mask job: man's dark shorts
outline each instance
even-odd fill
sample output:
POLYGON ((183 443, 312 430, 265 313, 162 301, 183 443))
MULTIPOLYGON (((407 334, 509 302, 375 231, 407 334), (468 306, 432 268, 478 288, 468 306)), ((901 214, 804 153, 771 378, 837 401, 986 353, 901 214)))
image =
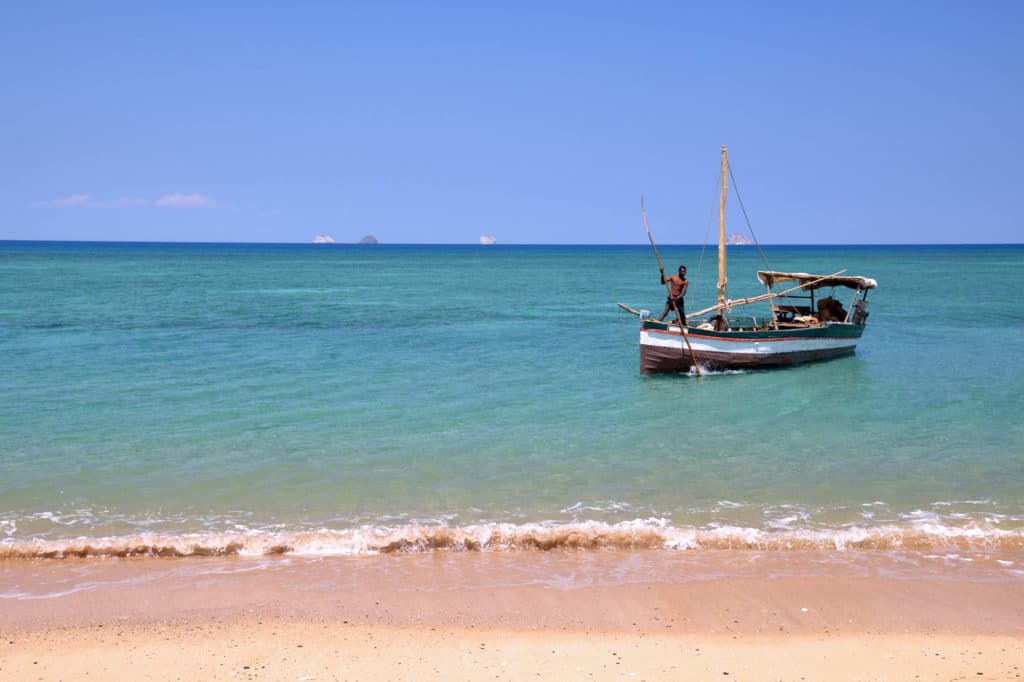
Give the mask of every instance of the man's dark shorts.
POLYGON ((672 298, 671 296, 665 300, 665 304, 671 307, 674 302, 676 305, 676 309, 679 310, 679 314, 686 316, 686 309, 683 303, 685 296, 681 296, 678 298, 672 298))

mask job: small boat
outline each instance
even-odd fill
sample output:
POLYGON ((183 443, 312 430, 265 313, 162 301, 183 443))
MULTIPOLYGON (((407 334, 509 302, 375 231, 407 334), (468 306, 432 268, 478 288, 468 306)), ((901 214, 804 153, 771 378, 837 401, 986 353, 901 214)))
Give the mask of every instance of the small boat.
POLYGON ((793 272, 759 271, 756 276, 767 289, 767 294, 733 301, 726 298, 726 268, 725 207, 728 171, 727 149, 722 146, 722 183, 719 207, 718 293, 716 305, 690 315, 682 322, 661 322, 645 312, 622 307, 640 316, 640 374, 671 373, 694 371, 699 374, 703 369, 766 368, 829 359, 853 353, 864 330, 868 315, 867 293, 878 285, 873 279, 857 276, 845 276, 843 271, 827 275, 793 272), (770 306, 770 313, 761 317, 733 315, 733 308, 766 301, 770 306), (845 302, 830 296, 817 296, 821 289, 833 290, 838 287, 853 292, 845 302), (709 313, 715 313, 705 320, 698 319, 709 313))

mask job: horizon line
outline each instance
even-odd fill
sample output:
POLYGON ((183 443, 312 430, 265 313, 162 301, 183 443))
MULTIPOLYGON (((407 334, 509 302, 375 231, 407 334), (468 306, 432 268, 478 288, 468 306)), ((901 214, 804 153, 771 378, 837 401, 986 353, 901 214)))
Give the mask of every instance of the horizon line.
MULTIPOLYGON (((491 244, 481 244, 477 242, 378 242, 374 243, 344 242, 317 243, 310 241, 249 241, 126 240, 90 239, 0 239, 0 244, 129 244, 152 245, 230 245, 306 246, 322 248, 345 246, 356 246, 370 248, 378 246, 470 246, 488 249, 510 246, 541 246, 564 247, 568 246, 647 247, 646 242, 626 243, 574 243, 502 242, 491 244)), ((1024 246, 1024 242, 901 242, 823 243, 769 242, 759 246, 783 247, 806 246, 820 247, 890 246, 1024 246)), ((676 247, 699 248, 713 245, 696 243, 662 243, 661 247, 676 247)), ((729 249, 757 249, 755 244, 730 244, 729 249)))

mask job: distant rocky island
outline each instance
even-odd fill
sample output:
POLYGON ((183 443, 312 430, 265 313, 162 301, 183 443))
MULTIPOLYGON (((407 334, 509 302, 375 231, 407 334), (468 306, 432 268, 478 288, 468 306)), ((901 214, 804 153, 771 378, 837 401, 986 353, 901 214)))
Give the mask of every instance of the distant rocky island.
POLYGON ((496 243, 496 238, 492 235, 488 234, 484 234, 479 237, 479 241, 481 245, 492 245, 496 243))
MULTIPOLYGON (((313 244, 333 244, 337 242, 330 234, 318 234, 313 239, 313 244)), ((366 235, 359 240, 358 244, 378 244, 377 238, 373 235, 366 235)))
POLYGON ((736 246, 745 245, 751 245, 752 241, 745 236, 739 233, 734 233, 729 235, 727 239, 727 244, 736 246))

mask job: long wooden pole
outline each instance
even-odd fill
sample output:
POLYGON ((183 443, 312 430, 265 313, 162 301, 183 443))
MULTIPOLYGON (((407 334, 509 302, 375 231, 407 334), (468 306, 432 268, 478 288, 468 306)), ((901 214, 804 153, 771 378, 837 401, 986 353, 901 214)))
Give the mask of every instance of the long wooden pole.
POLYGON ((665 279, 665 272, 662 261, 659 254, 647 221, 643 195, 641 197, 641 212, 644 226, 655 256, 657 260, 662 281, 665 279))
MULTIPOLYGON (((846 268, 831 274, 821 277, 777 293, 770 293, 741 299, 726 301, 726 307, 730 308, 738 306, 750 304, 784 296, 792 292, 806 287, 846 272, 846 268)), ((690 316, 696 317, 707 313, 719 309, 719 304, 697 311, 690 316)))
POLYGON ((662 280, 665 284, 668 298, 676 315, 682 337, 689 351, 692 363, 698 376, 702 376, 702 371, 697 361, 693 350, 685 329, 686 324, 677 307, 671 295, 671 283, 665 276, 665 270, 648 224, 643 197, 641 197, 641 208, 643 223, 648 237, 657 260, 662 280))

